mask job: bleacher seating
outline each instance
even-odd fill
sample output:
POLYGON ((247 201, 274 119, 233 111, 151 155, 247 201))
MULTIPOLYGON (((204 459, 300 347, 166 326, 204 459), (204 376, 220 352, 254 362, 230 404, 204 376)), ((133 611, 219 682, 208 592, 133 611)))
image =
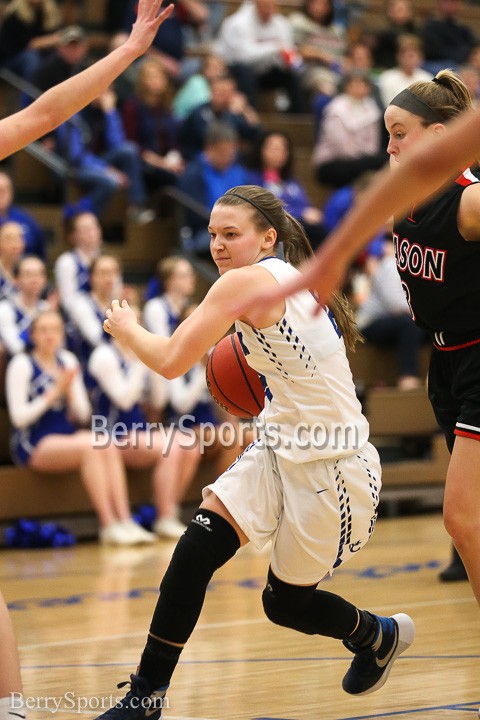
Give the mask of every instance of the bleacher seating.
MULTIPOLYGON (((430 447, 427 457, 398 459, 383 463, 384 496, 392 505, 404 499, 440 498, 449 458, 443 439, 439 434, 425 390, 402 392, 395 389, 398 369, 394 352, 363 345, 350 358, 353 375, 362 396, 365 410, 371 426, 372 441, 380 446, 396 438, 425 437, 430 447)), ((76 473, 57 476, 40 476, 28 470, 12 467, 9 463, 8 440, 9 424, 5 410, 0 410, 0 523, 22 516, 46 517, 92 513, 87 496, 76 473)), ((150 274, 159 258, 170 252, 177 240, 174 218, 170 217, 142 226, 126 222, 123 242, 106 242, 106 252, 111 252, 119 258, 128 272, 150 274)), ((52 173, 23 150, 12 159, 16 189, 26 196, 37 196, 37 202, 25 205, 48 233, 50 263, 65 249, 61 205, 41 202, 43 190, 51 188, 52 173)), ((295 149, 295 173, 306 188, 313 202, 321 206, 328 195, 330 188, 321 187, 314 178, 310 160, 314 137, 313 121, 310 115, 290 116, 272 112, 267 101, 261 115, 265 128, 286 131, 292 138, 295 149)), ((100 31, 106 5, 106 0, 85 0, 81 3, 68 2, 70 20, 83 24, 95 34, 100 31)), ((363 29, 377 30, 385 23, 384 0, 367 0, 359 16, 358 27, 352 28, 351 35, 358 37, 363 29)), ((149 472, 129 472, 129 489, 133 503, 149 500, 151 494, 149 472)), ((198 501, 201 487, 213 477, 212 466, 204 463, 186 498, 187 503, 198 501)), ((480 35, 480 6, 464 3, 463 19, 480 35)), ((13 93, 4 82, 0 80, 0 110, 3 116, 13 110, 13 93)), ((112 203, 106 218, 107 223, 125 219, 125 202, 121 196, 112 203)), ((434 0, 415 0, 416 16, 422 20, 434 6, 434 0)), ((303 0, 279 0, 279 9, 287 14, 303 4, 303 0)), ((229 14, 240 5, 240 0, 223 0, 229 14)), ((422 374, 427 375, 429 348, 422 353, 422 374)), ((69 185, 68 194, 75 193, 74 183, 69 185)))
MULTIPOLYGON (((382 457, 382 448, 389 448, 393 441, 420 440, 423 451, 421 457, 400 456, 382 461, 383 483, 382 497, 393 515, 400 501, 406 500, 420 505, 424 503, 437 506, 442 503, 444 482, 450 457, 443 436, 440 432, 427 396, 426 387, 409 391, 398 390, 395 386, 399 375, 397 355, 393 349, 384 349, 369 345, 359 345, 355 353, 348 354, 353 376, 361 396, 365 413, 369 421, 372 443, 378 447, 382 457)), ((431 349, 426 345, 421 352, 421 375, 426 377, 431 349)))

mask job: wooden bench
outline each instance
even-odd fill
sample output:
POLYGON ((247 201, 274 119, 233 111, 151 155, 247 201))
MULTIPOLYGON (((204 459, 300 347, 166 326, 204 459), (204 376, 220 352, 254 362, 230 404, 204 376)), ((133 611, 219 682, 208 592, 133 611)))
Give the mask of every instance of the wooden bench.
MULTIPOLYGON (((363 391, 379 385, 395 386, 398 380, 399 374, 398 352, 392 348, 382 348, 369 343, 358 344, 355 352, 349 352, 348 356, 354 380, 363 391)), ((428 370, 431 348, 428 343, 420 350, 420 370, 421 376, 426 378, 428 370)))
MULTIPOLYGON (((43 519, 49 518, 72 523, 81 516, 83 523, 75 523, 79 536, 96 532, 96 522, 90 501, 78 473, 36 473, 26 468, 19 468, 11 465, 9 446, 10 425, 7 411, 1 407, 0 412, 0 528, 4 527, 20 517, 27 517, 43 519)), ((153 501, 151 470, 128 470, 128 479, 129 495, 131 506, 153 501)), ((207 460, 203 460, 192 483, 187 490, 181 506, 188 508, 201 501, 201 489, 216 478, 216 470, 214 464, 207 460)))
MULTIPOLYGON (((443 436, 440 432, 424 386, 414 391, 401 391, 396 388, 399 373, 397 353, 393 349, 379 348, 370 344, 358 345, 355 353, 348 353, 353 377, 361 394, 365 413, 369 422, 372 443, 376 445, 382 456, 393 445, 418 440, 430 447, 425 457, 409 459, 382 460, 383 484, 381 499, 386 503, 389 514, 398 514, 399 504, 403 502, 440 506, 443 500, 444 482, 450 458, 443 436)), ((431 348, 427 345, 421 351, 420 363, 422 378, 427 376, 431 348)))
MULTIPOLYGON (((12 466, 0 466, 0 523, 22 517, 44 518, 49 517, 66 517, 73 515, 92 513, 92 507, 78 473, 36 473, 26 468, 19 468, 12 466)), ((131 505, 150 502, 152 498, 152 490, 151 471, 136 471, 128 471, 128 485, 131 505)), ((186 505, 199 501, 201 497, 201 489, 215 478, 213 466, 206 461, 201 466, 194 481, 188 489, 183 502, 186 505)))

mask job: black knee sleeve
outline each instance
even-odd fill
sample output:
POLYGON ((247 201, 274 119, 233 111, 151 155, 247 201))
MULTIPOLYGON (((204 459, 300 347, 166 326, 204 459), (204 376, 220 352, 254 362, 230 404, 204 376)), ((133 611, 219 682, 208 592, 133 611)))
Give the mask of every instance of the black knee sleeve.
POLYGON ((306 634, 317 634, 340 639, 347 638, 352 632, 358 621, 358 613, 356 607, 339 596, 328 592, 316 590, 316 586, 297 586, 286 583, 277 578, 269 568, 267 584, 262 595, 263 606, 266 615, 273 623, 299 631, 306 634))
POLYGON ((195 514, 186 531, 177 544, 168 568, 160 585, 160 595, 157 602, 150 629, 151 634, 174 643, 185 643, 194 628, 203 605, 206 590, 213 573, 230 559, 240 547, 240 540, 234 528, 223 518, 212 511, 200 508, 195 514))
POLYGON ((289 584, 282 581, 277 578, 269 568, 267 583, 262 595, 262 599, 264 611, 269 620, 274 623, 286 627, 291 627, 294 629, 299 629, 295 625, 295 616, 303 613, 310 603, 314 593, 316 586, 298 586, 289 584))

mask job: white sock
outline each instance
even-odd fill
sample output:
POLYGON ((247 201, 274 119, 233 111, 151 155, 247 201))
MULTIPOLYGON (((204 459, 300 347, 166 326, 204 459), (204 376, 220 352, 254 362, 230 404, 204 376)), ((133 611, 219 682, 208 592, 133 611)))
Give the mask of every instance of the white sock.
POLYGON ((14 720, 18 718, 22 720, 26 719, 23 697, 20 693, 13 693, 6 697, 0 698, 0 720, 14 720))

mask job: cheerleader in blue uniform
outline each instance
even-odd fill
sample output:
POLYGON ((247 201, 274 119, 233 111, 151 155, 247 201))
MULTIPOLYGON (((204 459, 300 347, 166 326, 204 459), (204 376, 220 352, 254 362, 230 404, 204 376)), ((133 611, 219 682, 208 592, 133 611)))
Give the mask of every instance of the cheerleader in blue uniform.
POLYGON ((77 293, 75 301, 70 308, 70 327, 68 347, 78 358, 84 372, 84 378, 88 389, 93 383, 88 372, 88 362, 93 349, 103 341, 109 341, 108 335, 103 331, 103 322, 105 311, 122 285, 120 266, 116 258, 109 255, 100 255, 93 261, 90 272, 90 289, 77 293))
POLYGON ((16 266, 24 252, 25 246, 25 242, 21 225, 17 222, 9 221, 0 226, 0 300, 13 298, 16 288, 15 278, 14 275, 16 266))
POLYGON ((49 303, 42 299, 47 283, 47 277, 45 265, 42 260, 34 256, 28 256, 21 259, 16 268, 15 273, 17 292, 13 294, 11 298, 0 301, 0 338, 7 352, 11 356, 24 350, 28 342, 31 323, 38 313, 51 307, 49 303))
POLYGON ((171 256, 161 260, 158 265, 158 287, 163 287, 163 294, 148 300, 145 304, 143 314, 145 326, 151 332, 165 336, 170 336, 174 331, 180 322, 182 313, 196 291, 196 279, 192 265, 188 260, 180 256, 171 256))
MULTIPOLYGON (((12 302, 16 293, 15 268, 21 257, 24 251, 25 243, 21 225, 15 222, 9 221, 0 226, 0 301, 5 300, 12 302)), ((4 393, 6 364, 8 359, 8 352, 4 345, 0 342, 0 404, 4 405, 4 393)))
POLYGON ((15 463, 41 473, 79 471, 86 490, 99 519, 101 542, 110 544, 127 545, 153 541, 153 536, 134 523, 130 515, 124 466, 119 452, 114 444, 95 448, 90 430, 78 429, 90 420, 91 409, 76 357, 63 348, 63 320, 55 310, 41 312, 31 325, 31 352, 19 353, 12 360, 7 368, 6 383, 7 402, 12 426, 11 449, 15 463))
POLYGON ((100 253, 102 244, 102 232, 100 224, 95 214, 88 212, 81 212, 70 219, 67 237, 73 249, 66 251, 59 256, 55 263, 54 270, 56 285, 59 291, 61 308, 68 314, 77 293, 90 291, 90 272, 92 263, 100 253))
POLYGON ((91 393, 94 407, 94 418, 98 427, 105 428, 115 437, 126 466, 132 468, 152 468, 153 487, 157 518, 154 524, 155 533, 163 537, 178 539, 186 528, 176 517, 176 508, 193 477, 198 463, 198 455, 195 442, 170 426, 165 428, 165 435, 159 424, 147 425, 142 405, 150 372, 123 343, 114 341, 102 343, 92 352, 87 370, 95 383, 91 393), (126 431, 130 431, 128 438, 124 437, 126 431))

